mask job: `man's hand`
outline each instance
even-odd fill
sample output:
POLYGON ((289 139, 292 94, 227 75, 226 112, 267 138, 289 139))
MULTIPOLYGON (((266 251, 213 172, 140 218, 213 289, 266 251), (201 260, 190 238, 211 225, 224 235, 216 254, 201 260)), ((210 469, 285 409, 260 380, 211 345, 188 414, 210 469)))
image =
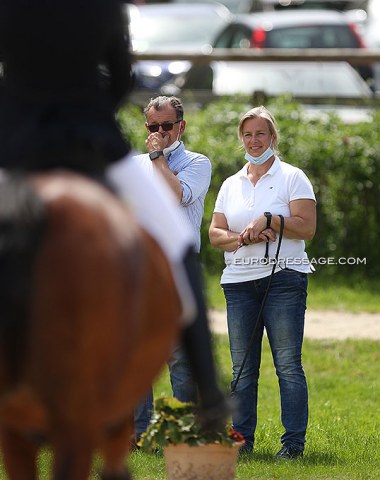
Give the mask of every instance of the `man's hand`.
POLYGON ((154 151, 161 151, 165 149, 168 145, 170 138, 170 137, 166 135, 163 135, 159 132, 155 132, 149 134, 145 142, 148 152, 150 153, 154 151))

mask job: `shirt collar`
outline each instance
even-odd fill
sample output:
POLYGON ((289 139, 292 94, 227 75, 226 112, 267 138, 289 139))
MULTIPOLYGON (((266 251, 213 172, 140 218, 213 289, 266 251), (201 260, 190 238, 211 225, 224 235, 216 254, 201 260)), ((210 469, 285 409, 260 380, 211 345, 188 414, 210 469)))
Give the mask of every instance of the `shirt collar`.
POLYGON ((181 154, 184 152, 185 148, 184 143, 181 141, 179 146, 172 152, 170 153, 168 158, 167 161, 168 163, 173 160, 176 156, 181 154))

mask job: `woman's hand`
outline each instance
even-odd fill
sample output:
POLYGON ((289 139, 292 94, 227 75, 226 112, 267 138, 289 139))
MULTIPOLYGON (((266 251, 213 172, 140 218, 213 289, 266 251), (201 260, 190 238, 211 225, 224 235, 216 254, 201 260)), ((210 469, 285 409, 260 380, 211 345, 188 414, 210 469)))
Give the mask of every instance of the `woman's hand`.
POLYGON ((246 245, 259 243, 265 241, 276 241, 276 232, 271 228, 266 228, 267 222, 266 216, 262 215, 248 224, 245 228, 239 235, 238 240, 239 244, 244 244, 246 245))
POLYGON ((209 236, 211 244, 216 248, 219 248, 228 252, 234 252, 239 246, 263 242, 264 241, 276 241, 276 232, 271 228, 266 228, 267 221, 265 216, 261 217, 266 221, 262 221, 262 229, 258 234, 256 240, 255 235, 257 225, 256 224, 260 218, 250 223, 240 234, 229 230, 226 218, 225 218, 224 214, 218 213, 214 213, 212 219, 209 231, 209 236))

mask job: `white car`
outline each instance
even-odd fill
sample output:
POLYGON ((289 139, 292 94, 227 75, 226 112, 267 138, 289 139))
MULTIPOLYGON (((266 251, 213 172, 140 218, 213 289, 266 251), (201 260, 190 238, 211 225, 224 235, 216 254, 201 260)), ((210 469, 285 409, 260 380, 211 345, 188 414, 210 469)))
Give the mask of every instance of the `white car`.
MULTIPOLYGON (((162 4, 126 5, 126 13, 129 18, 129 30, 133 53, 137 54, 162 53, 169 53, 173 51, 187 53, 209 53, 212 49, 211 44, 220 30, 230 22, 232 14, 224 5, 215 3, 185 3, 181 4, 161 3, 162 4)), ((191 62, 178 60, 173 61, 140 60, 135 64, 136 89, 157 89, 165 82, 177 75, 188 70, 191 66, 191 62)))
POLYGON ((316 104, 324 102, 330 104, 323 107, 324 112, 333 111, 339 114, 347 122, 366 120, 370 118, 370 109, 366 107, 352 106, 345 106, 347 100, 370 100, 374 95, 371 89, 352 66, 346 62, 313 62, 295 61, 291 62, 275 61, 212 61, 209 66, 193 66, 183 77, 178 77, 174 83, 164 85, 161 90, 165 94, 180 95, 184 90, 199 91, 207 91, 212 95, 218 96, 247 95, 255 95, 263 98, 284 95, 289 95, 293 98, 302 102, 309 102, 308 109, 310 113, 322 110, 320 105, 313 106, 309 99, 314 100, 316 104))

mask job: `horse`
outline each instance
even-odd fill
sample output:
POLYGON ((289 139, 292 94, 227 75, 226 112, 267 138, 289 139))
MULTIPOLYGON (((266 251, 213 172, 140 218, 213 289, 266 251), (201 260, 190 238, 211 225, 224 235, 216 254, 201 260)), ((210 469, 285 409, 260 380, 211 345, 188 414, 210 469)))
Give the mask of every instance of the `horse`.
POLYGON ((126 465, 133 428, 133 409, 146 393, 168 358, 180 331, 180 303, 170 267, 164 254, 153 238, 139 226, 126 205, 102 185, 77 173, 65 171, 52 171, 11 178, 2 182, 0 188, 0 445, 7 474, 11 480, 37 479, 36 464, 41 447, 47 443, 53 455, 52 477, 56 480, 83 480, 88 479, 96 454, 103 459, 102 480, 126 480, 131 478, 126 465))

